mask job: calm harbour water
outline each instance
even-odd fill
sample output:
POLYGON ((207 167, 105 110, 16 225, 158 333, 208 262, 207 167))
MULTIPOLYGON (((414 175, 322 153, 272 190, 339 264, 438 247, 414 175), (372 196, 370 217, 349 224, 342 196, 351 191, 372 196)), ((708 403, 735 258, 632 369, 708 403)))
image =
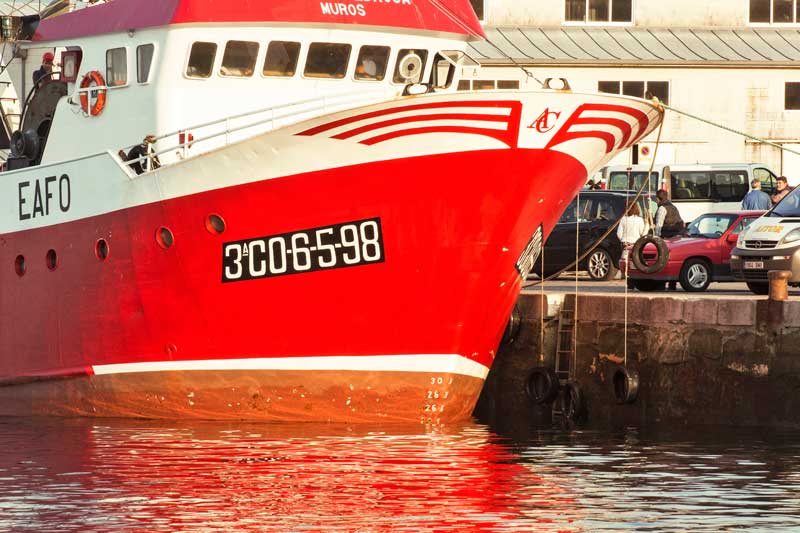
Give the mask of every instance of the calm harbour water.
POLYGON ((476 422, 441 428, 316 425, 262 425, 238 423, 189 423, 113 420, 54 419, 28 420, 0 418, 0 532, 211 532, 404 531, 645 532, 800 532, 800 432, 703 428, 666 432, 578 430, 527 431, 503 436, 476 422))

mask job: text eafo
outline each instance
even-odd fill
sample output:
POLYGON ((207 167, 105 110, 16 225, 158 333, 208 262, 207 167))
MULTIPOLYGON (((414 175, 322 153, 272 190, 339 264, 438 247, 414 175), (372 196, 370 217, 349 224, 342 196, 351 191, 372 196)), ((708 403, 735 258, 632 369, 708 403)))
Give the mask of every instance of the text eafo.
POLYGON ((62 212, 66 212, 70 209, 71 201, 71 187, 69 175, 64 174, 59 178, 51 176, 31 181, 23 181, 18 184, 19 196, 19 220, 25 220, 48 215, 57 208, 62 212))

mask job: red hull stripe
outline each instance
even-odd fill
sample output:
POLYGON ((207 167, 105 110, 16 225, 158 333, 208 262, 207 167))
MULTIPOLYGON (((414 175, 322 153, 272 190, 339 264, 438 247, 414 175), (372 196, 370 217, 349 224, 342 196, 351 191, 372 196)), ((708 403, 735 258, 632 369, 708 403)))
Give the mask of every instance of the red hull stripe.
MULTIPOLYGON (((505 108, 509 110, 509 115, 505 117, 506 123, 517 124, 521 113, 522 103, 517 101, 461 101, 457 102, 441 102, 389 108, 353 116, 320 125, 296 134, 302 136, 313 136, 339 127, 374 118, 394 114, 433 109, 466 108, 505 108)), ((416 117, 420 120, 427 120, 427 115, 416 117)))
POLYGON ((468 0, 400 0, 389 2, 294 0, 248 1, 238 0, 217 1, 213 0, 116 0, 109 3, 69 13, 43 21, 38 27, 34 40, 39 41, 58 40, 176 24, 221 23, 257 23, 270 22, 294 24, 338 24, 358 26, 403 28, 481 37, 486 36, 468 0))
POLYGON ((388 133, 361 141, 360 144, 369 145, 374 145, 389 140, 401 137, 423 134, 436 133, 456 133, 481 135, 496 139, 510 147, 513 147, 515 139, 510 138, 509 134, 506 132, 489 129, 458 126, 431 126, 402 130, 388 133))
POLYGON ((439 120, 461 120, 480 121, 497 122, 508 126, 508 116, 483 114, 457 113, 441 113, 427 115, 403 117, 374 123, 363 126, 334 135, 332 138, 340 140, 347 139, 366 132, 406 123, 439 120))
POLYGON ((93 366, 94 375, 122 374, 123 373, 207 370, 221 371, 228 370, 301 370, 306 371, 329 370, 355 371, 406 372, 444 372, 475 377, 485 379, 489 369, 484 365, 455 354, 416 354, 410 355, 352 356, 261 358, 171 361, 114 364, 93 366))

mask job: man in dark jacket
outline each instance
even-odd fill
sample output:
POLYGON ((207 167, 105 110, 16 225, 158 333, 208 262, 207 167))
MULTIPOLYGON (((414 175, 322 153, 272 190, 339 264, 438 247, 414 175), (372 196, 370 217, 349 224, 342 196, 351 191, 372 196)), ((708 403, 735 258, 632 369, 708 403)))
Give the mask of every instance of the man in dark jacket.
POLYGON ((685 225, 676 207, 670 201, 668 192, 660 189, 657 193, 657 199, 658 207, 655 217, 655 235, 661 237, 670 237, 684 233, 685 225))
POLYGON ((39 86, 49 81, 50 81, 53 67, 54 54, 50 52, 44 52, 42 59, 42 64, 40 68, 33 72, 33 81, 34 85, 39 86))

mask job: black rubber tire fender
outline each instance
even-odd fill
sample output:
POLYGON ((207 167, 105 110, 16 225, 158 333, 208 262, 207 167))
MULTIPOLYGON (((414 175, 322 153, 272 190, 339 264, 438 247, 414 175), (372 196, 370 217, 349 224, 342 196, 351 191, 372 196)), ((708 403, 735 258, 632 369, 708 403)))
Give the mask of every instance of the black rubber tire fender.
POLYGON ((570 379, 564 386, 561 396, 561 407, 562 415, 568 420, 573 423, 577 423, 585 421, 588 415, 586 398, 578 382, 570 379))
POLYGON ((614 396, 618 404, 629 404, 634 402, 638 397, 640 385, 640 378, 637 370, 626 367, 621 367, 616 370, 613 376, 612 380, 614 396))
POLYGON ((638 271, 647 274, 654 274, 660 272, 667 264, 669 257, 669 250, 665 242, 662 238, 650 235, 646 235, 636 241, 631 252, 631 258, 634 265, 638 271), (655 262, 649 265, 647 264, 643 255, 644 248, 648 244, 654 244, 657 253, 655 262))
POLYGON ((525 381, 525 391, 530 400, 537 405, 548 403, 552 403, 559 393, 560 385, 558 377, 555 373, 554 369, 546 367, 534 367, 528 374, 525 381))

